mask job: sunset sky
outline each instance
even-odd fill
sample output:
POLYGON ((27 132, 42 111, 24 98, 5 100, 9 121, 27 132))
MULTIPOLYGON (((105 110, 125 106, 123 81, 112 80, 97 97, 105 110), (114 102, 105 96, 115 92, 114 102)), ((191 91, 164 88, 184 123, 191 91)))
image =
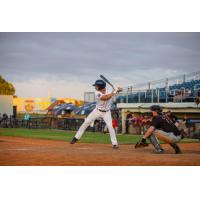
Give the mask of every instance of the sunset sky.
POLYGON ((177 75, 198 71, 200 63, 200 33, 4 33, 0 32, 0 74, 10 82, 14 84, 16 88, 16 95, 24 97, 47 97, 49 93, 52 97, 69 97, 83 99, 83 95, 85 91, 93 91, 92 85, 99 75, 103 74, 113 81, 116 85, 126 86, 177 75))

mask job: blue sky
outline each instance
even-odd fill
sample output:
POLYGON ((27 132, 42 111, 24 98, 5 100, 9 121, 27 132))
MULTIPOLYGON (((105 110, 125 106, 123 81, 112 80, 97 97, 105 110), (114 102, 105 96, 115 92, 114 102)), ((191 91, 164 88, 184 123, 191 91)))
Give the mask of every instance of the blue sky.
POLYGON ((93 91, 92 83, 98 78, 99 74, 103 74, 113 81, 117 85, 125 86, 149 81, 196 71, 199 71, 200 55, 200 33, 102 33, 4 33, 0 32, 0 74, 15 85, 17 91, 16 94, 23 97, 46 97, 49 93, 55 97, 72 97, 82 99, 85 91, 93 91))

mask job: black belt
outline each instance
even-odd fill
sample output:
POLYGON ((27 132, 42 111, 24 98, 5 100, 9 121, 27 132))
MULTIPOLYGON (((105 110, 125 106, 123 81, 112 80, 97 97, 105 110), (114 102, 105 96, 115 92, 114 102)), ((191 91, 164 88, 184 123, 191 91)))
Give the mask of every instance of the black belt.
POLYGON ((107 112, 109 111, 98 109, 100 112, 107 112))

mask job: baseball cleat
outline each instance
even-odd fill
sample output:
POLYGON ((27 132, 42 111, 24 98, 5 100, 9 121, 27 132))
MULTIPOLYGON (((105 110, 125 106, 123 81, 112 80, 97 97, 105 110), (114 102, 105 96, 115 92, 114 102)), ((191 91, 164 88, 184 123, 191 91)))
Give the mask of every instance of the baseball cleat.
POLYGON ((182 153, 179 146, 175 143, 174 144, 170 144, 171 147, 175 150, 175 154, 181 154, 182 153))
POLYGON ((78 140, 78 139, 74 137, 71 141, 70 144, 75 144, 78 140))
POLYGON ((119 146, 117 145, 113 145, 113 147, 111 148, 115 149, 119 149, 119 146))

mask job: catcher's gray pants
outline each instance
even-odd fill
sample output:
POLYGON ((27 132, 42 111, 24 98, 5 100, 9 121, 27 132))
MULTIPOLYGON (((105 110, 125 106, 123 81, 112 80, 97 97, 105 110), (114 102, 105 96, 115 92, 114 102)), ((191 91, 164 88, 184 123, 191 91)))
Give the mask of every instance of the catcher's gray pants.
POLYGON ((177 143, 181 141, 181 135, 179 136, 175 136, 174 133, 170 132, 168 133, 164 131, 156 129, 155 132, 157 132, 169 138, 173 143, 177 143))

